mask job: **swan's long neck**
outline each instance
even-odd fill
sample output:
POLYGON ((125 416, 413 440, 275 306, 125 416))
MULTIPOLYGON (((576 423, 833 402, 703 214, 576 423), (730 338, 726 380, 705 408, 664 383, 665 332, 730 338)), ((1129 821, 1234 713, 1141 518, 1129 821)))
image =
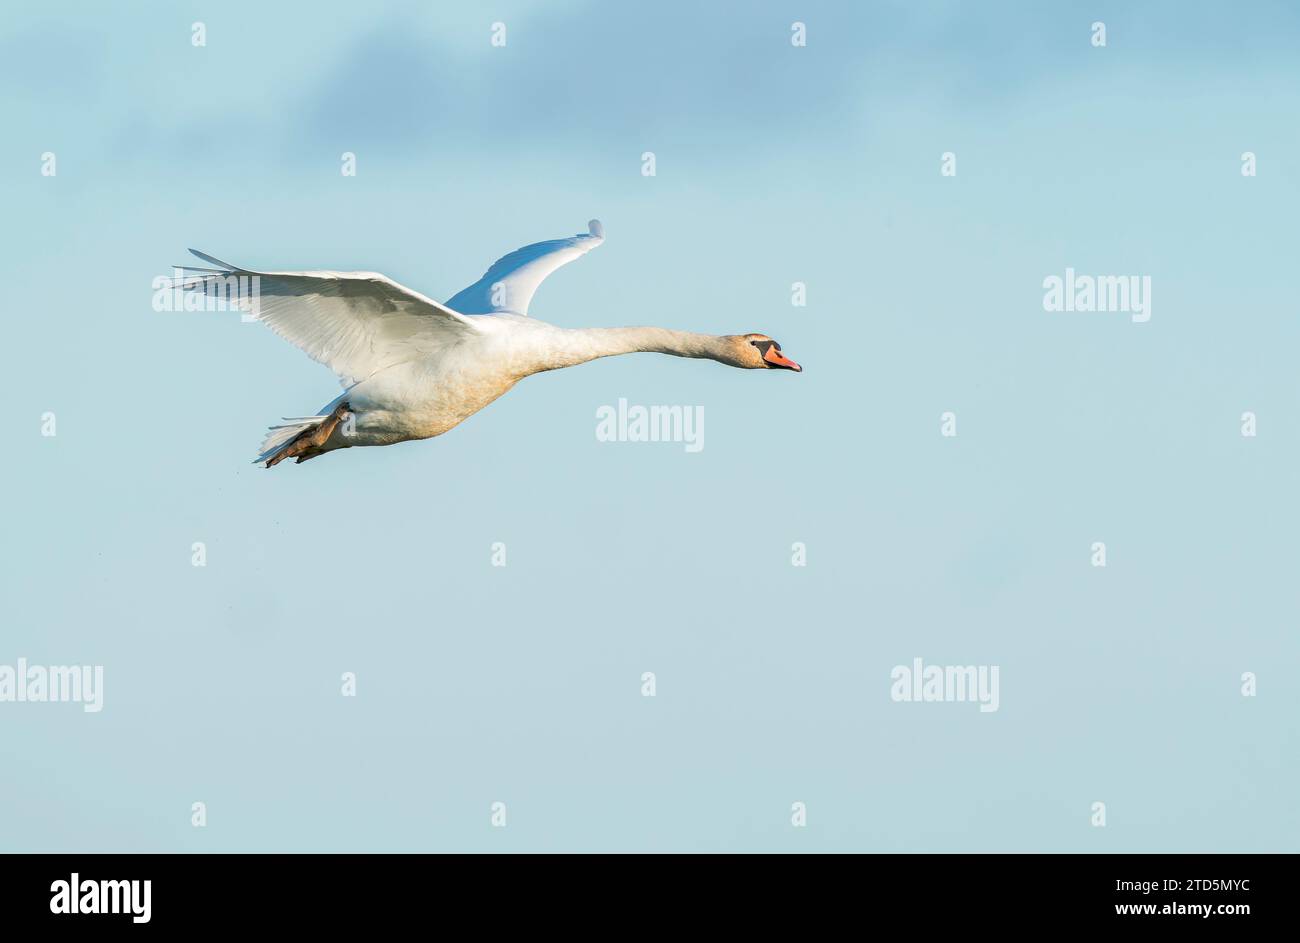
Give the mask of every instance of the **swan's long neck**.
POLYGON ((548 337, 546 347, 541 353, 537 372, 572 366, 603 357, 640 352, 651 352, 683 357, 711 359, 736 367, 734 337, 710 335, 652 327, 556 329, 556 333, 548 337))

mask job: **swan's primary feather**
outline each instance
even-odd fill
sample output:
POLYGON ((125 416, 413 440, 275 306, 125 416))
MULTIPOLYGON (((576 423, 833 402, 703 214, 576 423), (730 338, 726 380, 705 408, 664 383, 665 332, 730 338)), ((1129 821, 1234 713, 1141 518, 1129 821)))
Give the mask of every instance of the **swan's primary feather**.
POLYGON ((589 232, 571 237, 540 242, 517 249, 493 263, 480 280, 460 292, 447 301, 447 307, 464 314, 488 314, 511 313, 526 316, 533 296, 541 282, 551 273, 601 244, 604 240, 603 225, 594 219, 589 222, 589 232))

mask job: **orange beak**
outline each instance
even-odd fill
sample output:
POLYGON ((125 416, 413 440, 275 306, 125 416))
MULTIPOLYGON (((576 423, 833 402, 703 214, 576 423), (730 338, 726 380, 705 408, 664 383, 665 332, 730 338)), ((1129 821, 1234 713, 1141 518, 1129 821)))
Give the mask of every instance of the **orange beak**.
POLYGON ((802 367, 797 363, 783 355, 777 346, 774 343, 765 353, 763 359, 773 368, 789 369, 798 372, 802 372, 802 367))

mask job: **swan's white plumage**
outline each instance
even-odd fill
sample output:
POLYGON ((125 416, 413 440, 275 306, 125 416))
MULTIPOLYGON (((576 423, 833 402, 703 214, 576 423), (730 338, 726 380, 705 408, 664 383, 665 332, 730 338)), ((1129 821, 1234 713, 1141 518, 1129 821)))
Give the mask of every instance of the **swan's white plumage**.
MULTIPOLYGON (((188 277, 185 286, 198 288, 215 279, 232 275, 257 277, 258 307, 255 318, 267 324, 272 330, 336 373, 346 387, 380 370, 415 357, 431 357, 477 332, 471 321, 455 311, 380 274, 372 272, 305 271, 299 272, 264 272, 230 266, 216 275, 188 277)), ((218 264, 228 264, 192 249, 195 255, 218 264)))
POLYGON ((218 268, 193 269, 179 281, 186 289, 205 289, 230 275, 258 277, 258 309, 255 317, 341 377, 346 391, 313 416, 289 418, 269 430, 256 461, 271 464, 296 455, 300 461, 337 448, 384 445, 441 435, 493 401, 526 376, 613 355, 642 351, 711 359, 736 367, 759 368, 771 365, 745 335, 712 336, 650 327, 565 329, 526 316, 533 295, 547 275, 603 243, 603 227, 593 219, 586 234, 528 245, 497 260, 479 280, 443 305, 376 272, 264 272, 240 268, 195 250, 190 251, 218 268))
POLYGON ((461 291, 446 302, 448 308, 468 315, 510 313, 526 316, 533 296, 541 282, 551 273, 603 243, 604 235, 601 223, 594 219, 589 222, 589 232, 566 238, 540 242, 520 248, 497 260, 477 282, 461 291))

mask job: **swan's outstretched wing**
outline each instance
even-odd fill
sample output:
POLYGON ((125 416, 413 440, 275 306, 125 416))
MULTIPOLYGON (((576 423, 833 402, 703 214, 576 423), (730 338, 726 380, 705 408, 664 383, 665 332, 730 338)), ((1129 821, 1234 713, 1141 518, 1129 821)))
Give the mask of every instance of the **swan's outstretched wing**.
POLYGON ((189 290, 222 290, 234 276, 243 286, 240 296, 250 296, 253 316, 315 360, 332 369, 347 386, 393 364, 434 355, 480 331, 471 321, 445 306, 378 273, 321 271, 289 272, 261 272, 239 268, 192 249, 191 253, 220 268, 196 270, 179 281, 189 290))
POLYGON ((532 244, 516 250, 495 262, 479 281, 461 291, 446 302, 448 307, 464 314, 486 314, 509 313, 527 315, 530 302, 537 288, 548 275, 604 242, 603 228, 599 220, 590 220, 589 233, 532 244))

